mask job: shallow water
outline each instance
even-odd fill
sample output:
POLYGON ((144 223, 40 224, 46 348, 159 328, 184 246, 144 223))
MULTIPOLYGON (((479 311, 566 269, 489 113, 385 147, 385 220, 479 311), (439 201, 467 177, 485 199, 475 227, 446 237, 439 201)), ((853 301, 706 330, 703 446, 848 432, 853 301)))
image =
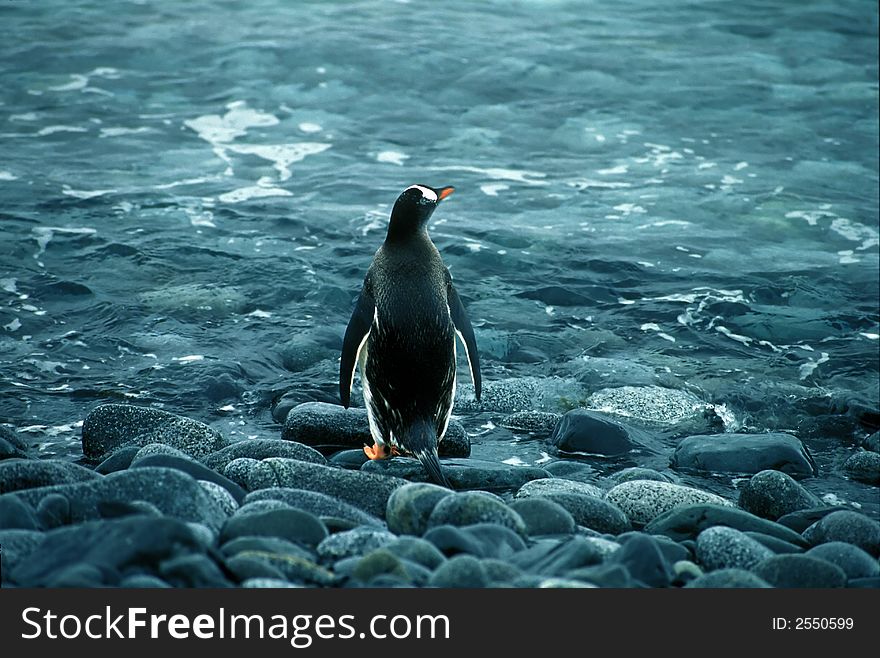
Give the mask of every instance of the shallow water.
MULTIPOLYGON (((541 407, 559 412, 605 387, 655 384, 690 391, 730 412, 728 429, 791 430, 808 440, 826 476, 806 485, 878 515, 877 489, 846 480, 838 470, 855 442, 878 423, 878 159, 877 8, 874 2, 506 2, 131 2, 107 4, 48 1, 0 7, 0 417, 52 454, 80 457, 78 422, 99 402, 126 400, 199 418, 234 436, 277 436, 270 401, 291 388, 300 400, 336 401, 338 349, 353 301, 398 192, 413 182, 456 186, 457 193, 438 210, 429 228, 469 308, 488 381, 535 376, 547 384, 541 407)), ((500 428, 501 413, 461 414, 478 456, 534 463, 544 459, 545 445, 500 428)), ((731 495, 731 478, 690 480, 731 495)))

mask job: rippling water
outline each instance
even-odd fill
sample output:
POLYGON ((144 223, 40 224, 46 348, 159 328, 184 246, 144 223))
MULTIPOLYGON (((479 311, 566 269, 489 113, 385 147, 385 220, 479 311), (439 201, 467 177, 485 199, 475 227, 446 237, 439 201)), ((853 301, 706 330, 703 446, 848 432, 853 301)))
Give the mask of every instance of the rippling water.
MULTIPOLYGON (((191 415, 235 435, 277 435, 269 410, 271 400, 291 388, 297 399, 335 401, 338 350, 350 309, 397 194, 411 182, 456 186, 458 192, 436 212, 430 229, 469 308, 484 363, 484 380, 537 377, 548 386, 542 407, 558 411, 603 387, 656 384, 689 391, 730 411, 729 429, 788 429, 813 440, 830 478, 813 489, 878 508, 870 490, 833 475, 854 442, 878 424, 878 135, 877 7, 874 2, 409 2, 87 2, 4 2, 0 12, 0 417, 43 445, 45 454, 79 455, 77 424, 96 403, 121 399, 191 415)), ((499 413, 462 414, 475 439, 475 454, 535 463, 543 448, 499 428, 499 413)))

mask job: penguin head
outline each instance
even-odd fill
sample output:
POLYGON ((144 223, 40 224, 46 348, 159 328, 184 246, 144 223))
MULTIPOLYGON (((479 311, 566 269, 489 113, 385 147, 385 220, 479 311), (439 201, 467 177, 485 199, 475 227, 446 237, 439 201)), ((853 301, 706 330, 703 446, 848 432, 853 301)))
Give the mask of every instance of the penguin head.
POLYGON ((402 238, 419 233, 423 229, 439 202, 453 193, 454 188, 450 186, 439 188, 433 188, 425 185, 415 184, 405 189, 396 200, 391 214, 388 235, 391 239, 402 238))

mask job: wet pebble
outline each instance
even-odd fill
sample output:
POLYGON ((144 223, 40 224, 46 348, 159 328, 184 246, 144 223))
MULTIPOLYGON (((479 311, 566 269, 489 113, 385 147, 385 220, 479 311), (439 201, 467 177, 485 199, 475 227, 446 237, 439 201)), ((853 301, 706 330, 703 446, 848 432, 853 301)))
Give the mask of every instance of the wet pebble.
POLYGON ((518 489, 515 495, 517 499, 555 494, 578 494, 587 495, 599 498, 604 497, 605 493, 604 489, 595 484, 558 477, 530 481, 524 484, 518 489))
POLYGON ((713 571, 699 576, 687 583, 685 588, 707 588, 711 589, 726 588, 768 588, 772 587, 768 582, 749 571, 737 568, 727 568, 713 571))
POLYGON ((774 587, 785 588, 828 588, 845 587, 847 578, 845 572, 840 568, 825 560, 806 555, 787 554, 771 556, 756 565, 752 570, 755 575, 764 580, 774 587))
POLYGON ((862 514, 846 510, 838 510, 825 516, 803 532, 804 538, 813 545, 839 541, 855 545, 876 558, 880 553, 880 523, 862 514))
POLYGON ((619 507, 633 524, 645 525, 660 515, 673 509, 691 504, 715 504, 729 506, 734 505, 720 496, 687 486, 654 480, 630 480, 617 485, 605 494, 605 499, 619 507))
POLYGON ((318 451, 304 444, 280 439, 250 439, 234 443, 205 456, 202 460, 207 467, 221 472, 231 461, 240 458, 246 458, 260 460, 271 457, 280 457, 321 464, 326 464, 326 458, 318 451))
POLYGON ((852 479, 874 485, 880 484, 880 453, 868 450, 863 450, 852 455, 847 459, 843 466, 844 472, 852 479))
POLYGON ((428 520, 438 502, 448 496, 452 495, 452 491, 438 485, 427 483, 412 483, 401 486, 391 493, 387 503, 385 517, 389 529, 397 535, 423 535, 429 526, 428 520))
MULTIPOLYGON (((452 486, 458 490, 475 489, 506 492, 517 489, 525 482, 549 477, 549 473, 540 468, 532 466, 516 466, 498 462, 474 459, 442 458, 441 465, 444 473, 452 486)), ((422 465, 414 458, 397 457, 390 459, 365 462, 361 468, 362 472, 386 475, 413 481, 427 482, 430 478, 422 465)))
POLYGON ((525 535, 525 525, 521 517, 496 496, 483 491, 458 492, 440 499, 434 507, 428 519, 428 528, 443 525, 464 526, 479 523, 495 523, 511 529, 521 535, 525 535))
POLYGON ((820 499, 806 489, 789 475, 778 470, 764 470, 757 473, 749 479, 741 489, 739 503, 742 508, 754 514, 768 519, 775 520, 787 514, 800 510, 817 507, 822 504, 820 499))
POLYGON ((698 536, 696 542, 696 556, 699 563, 708 571, 729 568, 738 568, 748 570, 763 560, 770 557, 774 554, 771 550, 742 532, 725 526, 715 526, 703 530, 698 536))
POLYGON ((538 497, 527 497, 512 501, 509 506, 514 511, 522 518, 525 525, 526 534, 530 536, 564 534, 573 534, 576 529, 576 524, 571 514, 564 508, 551 500, 538 497))
POLYGON ((792 474, 815 475, 817 470, 813 459, 799 439, 788 434, 780 433, 752 434, 724 434, 689 436, 680 442, 673 453, 671 464, 673 468, 701 472, 750 474, 769 469, 775 469, 792 474))
POLYGON ((317 547, 318 556, 324 560, 333 561, 348 557, 359 556, 387 545, 395 540, 396 536, 386 530, 380 529, 363 527, 329 535, 320 542, 317 547))
POLYGON ((246 503, 273 500, 282 502, 290 506, 313 514, 320 517, 332 517, 347 520, 357 525, 376 526, 381 526, 382 522, 379 518, 332 496, 317 492, 285 487, 274 487, 259 490, 249 493, 244 499, 246 503))
POLYGON ((598 412, 581 409, 575 409, 566 413, 558 423, 548 442, 562 453, 609 456, 618 456, 652 443, 648 438, 648 433, 643 430, 629 426, 618 420, 598 412))
POLYGON ((544 496, 546 498, 560 505, 570 513, 578 525, 603 533, 607 533, 616 535, 631 529, 631 525, 625 514, 615 505, 600 498, 588 495, 572 493, 552 493, 544 496))
POLYGON ((226 521, 221 530, 220 539, 221 543, 243 536, 264 536, 277 537, 307 546, 317 546, 327 535, 327 530, 317 517, 304 511, 293 509, 278 509, 235 516, 226 521))
POLYGON ((490 580, 485 568, 479 559, 469 555, 456 555, 443 563, 433 572, 428 582, 430 587, 453 588, 483 588, 489 585, 490 580))
POLYGON ((806 555, 822 559, 838 566, 845 572, 848 579, 864 578, 880 576, 880 563, 863 550, 851 544, 837 541, 833 541, 818 545, 807 551, 806 555))
POLYGON ((7 459, 0 462, 0 494, 23 489, 81 482, 98 479, 100 476, 93 471, 73 463, 57 459, 40 460, 36 459, 7 459))
POLYGON ((514 413, 505 417, 501 422, 501 426, 516 432, 523 432, 533 434, 538 434, 548 436, 552 433, 556 425, 563 416, 557 413, 536 411, 523 411, 514 413))

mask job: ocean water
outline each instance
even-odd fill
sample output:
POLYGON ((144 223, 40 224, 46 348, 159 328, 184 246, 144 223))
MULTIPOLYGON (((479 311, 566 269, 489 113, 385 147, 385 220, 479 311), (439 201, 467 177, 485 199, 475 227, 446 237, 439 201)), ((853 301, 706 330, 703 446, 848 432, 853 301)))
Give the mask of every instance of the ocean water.
MULTIPOLYGON (((726 430, 792 431, 809 443, 823 474, 805 484, 820 495, 878 515, 877 489, 847 480, 839 469, 857 441, 880 424, 878 384, 878 19, 876 3, 867 1, 521 2, 216 2, 43 0, 0 5, 0 418, 50 455, 80 459, 79 425, 90 408, 109 400, 151 405, 208 422, 231 436, 278 436, 269 408, 279 396, 336 402, 338 351, 351 307, 398 192, 413 182, 457 187, 435 214, 429 230, 452 272, 476 330, 486 382, 537 381, 534 409, 562 412, 603 388, 656 385, 689 393, 724 410, 726 430)), ((501 428, 504 412, 460 413, 474 439, 474 455, 525 464, 548 460, 543 442, 501 428)), ((732 495, 733 480, 691 477, 692 482, 732 495)))

